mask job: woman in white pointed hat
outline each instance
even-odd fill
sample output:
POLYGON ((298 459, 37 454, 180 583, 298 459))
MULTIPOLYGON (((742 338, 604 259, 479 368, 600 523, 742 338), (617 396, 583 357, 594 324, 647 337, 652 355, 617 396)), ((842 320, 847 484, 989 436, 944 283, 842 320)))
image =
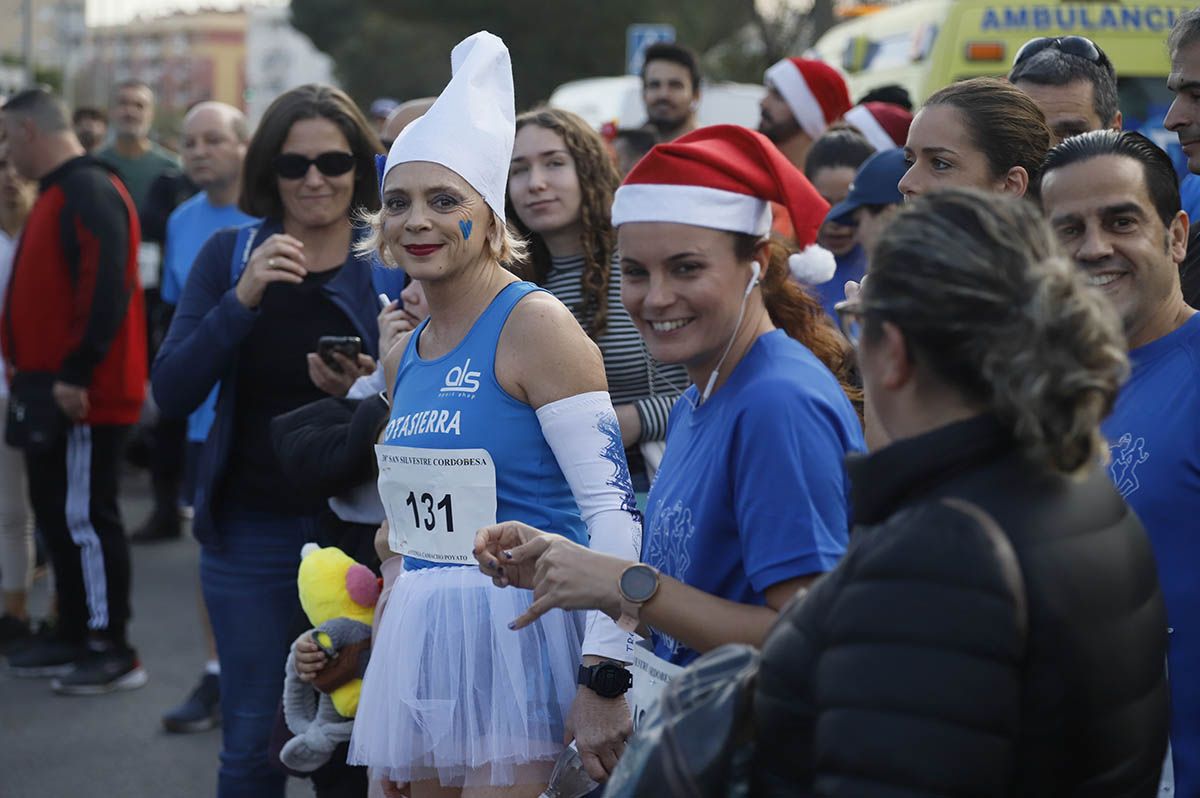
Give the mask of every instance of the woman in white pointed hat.
POLYGON ((498 590, 476 569, 472 551, 476 529, 500 520, 519 519, 613 554, 635 557, 639 519, 600 354, 565 305, 503 268, 523 256, 505 221, 505 191, 514 138, 514 99, 508 51, 497 37, 479 32, 458 45, 452 54, 453 78, 435 104, 397 138, 380 173, 383 208, 372 220, 374 235, 366 245, 422 283, 431 315, 384 358, 393 408, 378 453, 380 494, 388 514, 390 549, 403 555, 384 564, 391 593, 377 628, 349 755, 393 782, 411 782, 413 797, 463 793, 512 796, 539 795, 567 738, 575 738, 582 755, 599 775, 614 765, 632 725, 622 693, 628 686, 628 635, 600 613, 560 612, 517 634, 506 627, 532 600, 528 593, 498 590))

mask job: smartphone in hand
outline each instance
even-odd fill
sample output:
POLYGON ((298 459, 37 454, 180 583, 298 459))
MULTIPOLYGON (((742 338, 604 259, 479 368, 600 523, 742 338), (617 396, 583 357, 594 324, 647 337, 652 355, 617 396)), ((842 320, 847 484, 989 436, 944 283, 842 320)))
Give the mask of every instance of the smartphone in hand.
POLYGON ((334 357, 335 352, 340 353, 351 361, 355 361, 362 352, 362 341, 360 337, 354 336, 323 336, 319 338, 317 353, 324 363, 338 373, 342 373, 342 368, 334 357))

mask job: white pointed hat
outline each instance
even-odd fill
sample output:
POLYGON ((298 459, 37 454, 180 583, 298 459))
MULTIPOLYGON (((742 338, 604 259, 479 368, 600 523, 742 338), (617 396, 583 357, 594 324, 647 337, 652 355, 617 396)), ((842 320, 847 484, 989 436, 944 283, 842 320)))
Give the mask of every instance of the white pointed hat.
POLYGON ((421 117, 406 127, 393 143, 380 176, 381 187, 388 172, 398 164, 420 161, 436 163, 454 171, 475 189, 502 222, 505 218, 505 194, 515 135, 515 103, 510 55, 502 40, 489 32, 480 31, 460 42, 451 53, 452 78, 430 109, 421 117))

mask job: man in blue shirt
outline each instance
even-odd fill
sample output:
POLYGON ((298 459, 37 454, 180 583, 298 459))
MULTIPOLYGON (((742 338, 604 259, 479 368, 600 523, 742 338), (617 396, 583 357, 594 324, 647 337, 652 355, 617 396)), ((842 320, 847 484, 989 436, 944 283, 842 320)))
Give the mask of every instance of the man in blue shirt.
MULTIPOLYGON (((1176 134, 1187 161, 1188 169, 1192 176, 1200 174, 1200 62, 1200 9, 1192 9, 1179 16, 1168 38, 1167 44, 1171 60, 1171 67, 1166 86, 1175 96, 1162 125, 1176 134)), ((1200 301, 1200 227, 1194 226, 1190 239, 1188 255, 1181 267, 1184 298, 1195 306, 1200 301)), ((1192 185, 1185 179, 1185 193, 1192 194, 1192 185)))
POLYGON ((1133 372, 1102 429, 1111 447, 1110 469, 1116 486, 1144 524, 1155 553, 1170 626, 1168 665, 1172 701, 1171 756, 1163 780, 1173 778, 1177 796, 1200 795, 1200 582, 1194 573, 1200 545, 1196 532, 1200 509, 1200 315, 1184 301, 1178 270, 1187 250, 1189 220, 1182 210, 1173 165, 1164 152, 1139 134, 1106 130, 1086 133, 1063 142, 1047 155, 1041 183, 1041 200, 1045 214, 1066 249, 1085 272, 1090 282, 1111 299, 1125 330, 1133 372))
MULTIPOLYGON (((241 173, 249 136, 247 122, 241 111, 224 103, 204 102, 194 107, 184 119, 182 137, 184 171, 202 190, 174 210, 167 221, 163 266, 162 301, 172 306, 177 306, 195 257, 211 235, 220 229, 255 221, 236 207, 241 185, 241 173)), ((202 617, 210 655, 201 682, 183 703, 163 716, 163 724, 169 732, 201 731, 218 725, 218 662, 207 617, 202 617)), ((187 427, 187 460, 192 463, 211 426, 216 396, 215 390, 207 401, 189 417, 187 427)))

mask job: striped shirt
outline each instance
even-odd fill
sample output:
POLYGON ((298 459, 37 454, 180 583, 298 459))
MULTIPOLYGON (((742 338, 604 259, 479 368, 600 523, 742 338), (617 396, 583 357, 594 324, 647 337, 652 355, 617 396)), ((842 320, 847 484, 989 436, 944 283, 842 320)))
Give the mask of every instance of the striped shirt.
MULTIPOLYGON (((608 285, 608 314, 605 330, 597 342, 603 356, 609 391, 614 405, 634 404, 643 430, 639 442, 665 440, 667 418, 675 401, 690 382, 683 366, 658 364, 650 356, 632 320, 620 301, 621 272, 614 257, 608 285)), ((567 306, 582 324, 583 289, 581 284, 585 261, 582 255, 552 259, 552 265, 542 286, 567 306)))

